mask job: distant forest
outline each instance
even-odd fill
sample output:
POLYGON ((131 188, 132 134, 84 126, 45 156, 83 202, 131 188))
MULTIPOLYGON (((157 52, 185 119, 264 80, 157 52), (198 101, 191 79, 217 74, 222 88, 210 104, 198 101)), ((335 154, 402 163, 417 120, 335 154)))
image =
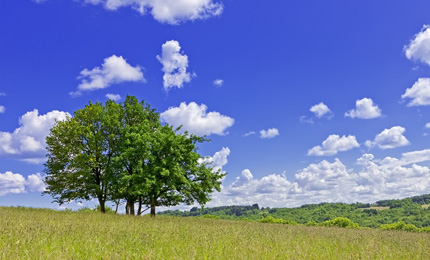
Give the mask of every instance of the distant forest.
POLYGON ((299 224, 320 223, 340 217, 347 218, 363 227, 378 228, 382 225, 402 221, 408 224, 412 224, 419 228, 426 227, 430 227, 430 211, 429 207, 430 201, 430 194, 401 199, 378 201, 372 204, 358 203, 349 204, 343 203, 331 203, 309 204, 294 208, 274 208, 264 207, 260 208, 258 204, 247 206, 226 206, 210 208, 202 208, 194 207, 189 211, 170 210, 161 212, 158 214, 163 215, 189 217, 208 216, 212 216, 223 219, 242 220, 259 221, 264 218, 271 217, 288 221, 293 221, 299 224))

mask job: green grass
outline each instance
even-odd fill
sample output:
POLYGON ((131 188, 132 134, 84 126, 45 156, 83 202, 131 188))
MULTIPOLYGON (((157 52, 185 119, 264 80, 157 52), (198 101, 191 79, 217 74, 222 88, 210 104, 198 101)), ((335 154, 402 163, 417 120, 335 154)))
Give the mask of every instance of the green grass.
POLYGON ((295 225, 272 224, 204 218, 157 217, 153 219, 146 217, 139 217, 91 212, 62 212, 44 209, 14 208, 0 207, 0 259, 430 259, 430 234, 398 231, 385 231, 369 229, 349 229, 330 227, 315 227, 295 225))

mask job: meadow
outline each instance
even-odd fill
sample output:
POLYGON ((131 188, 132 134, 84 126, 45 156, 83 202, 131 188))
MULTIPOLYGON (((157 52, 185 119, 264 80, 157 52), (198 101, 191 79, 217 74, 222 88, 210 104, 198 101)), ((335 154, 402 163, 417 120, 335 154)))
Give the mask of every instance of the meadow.
POLYGON ((430 234, 399 231, 384 231, 373 229, 348 229, 344 228, 294 225, 270 224, 243 221, 203 218, 188 218, 161 216, 155 218, 86 212, 58 211, 43 209, 0 207, 0 259, 430 259, 430 234))

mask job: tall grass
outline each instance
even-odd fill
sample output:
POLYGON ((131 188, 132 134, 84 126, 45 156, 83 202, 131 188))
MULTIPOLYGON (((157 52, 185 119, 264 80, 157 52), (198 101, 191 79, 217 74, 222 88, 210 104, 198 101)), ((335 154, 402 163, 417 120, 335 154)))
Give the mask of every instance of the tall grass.
POLYGON ((157 217, 153 219, 146 217, 136 217, 88 212, 62 212, 44 209, 14 208, 0 207, 0 259, 430 259, 430 233, 413 233, 400 231, 360 230, 329 227, 317 227, 261 223, 204 218, 157 217))

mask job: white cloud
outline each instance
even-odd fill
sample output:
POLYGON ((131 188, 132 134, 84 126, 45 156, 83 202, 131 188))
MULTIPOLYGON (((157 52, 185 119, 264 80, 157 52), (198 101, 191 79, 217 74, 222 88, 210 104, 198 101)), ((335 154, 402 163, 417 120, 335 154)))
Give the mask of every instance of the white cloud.
POLYGON ((305 116, 301 116, 299 120, 300 120, 301 123, 304 123, 313 125, 314 123, 313 119, 311 118, 309 118, 305 116))
POLYGON ((347 151, 360 146, 356 139, 356 137, 351 135, 347 136, 343 135, 341 138, 339 135, 330 135, 324 142, 323 140, 322 146, 316 146, 309 150, 307 155, 320 156, 331 156, 336 154, 339 152, 347 151))
POLYGON ((121 98, 122 97, 118 94, 106 94, 105 97, 111 100, 116 101, 120 100, 121 98))
POLYGON ((417 60, 427 64, 428 65, 430 65, 430 26, 428 25, 424 25, 421 31, 414 36, 414 37, 409 44, 409 45, 404 47, 404 50, 407 58, 413 60, 417 60))
POLYGON ((261 130, 260 133, 260 138, 264 139, 268 139, 273 138, 279 135, 279 132, 277 128, 271 128, 267 130, 261 130))
POLYGON ((184 126, 180 129, 183 131, 187 131, 196 135, 211 135, 209 134, 226 135, 226 129, 230 127, 234 124, 234 119, 224 115, 222 115, 218 112, 212 112, 206 113, 207 106, 203 104, 199 106, 194 102, 189 103, 188 105, 184 102, 182 102, 179 107, 171 107, 167 110, 160 114, 161 119, 171 125, 175 127, 184 126))
POLYGON ((6 110, 6 108, 5 107, 0 105, 0 114, 5 112, 6 110))
POLYGON ((99 89, 103 89, 109 87, 110 85, 125 82, 139 82, 137 81, 145 82, 141 67, 139 66, 134 67, 127 63, 125 59, 121 56, 112 55, 112 56, 104 59, 104 62, 101 67, 96 67, 90 70, 86 69, 82 70, 78 78, 82 80, 78 87, 78 91, 69 93, 72 96, 78 96, 82 94, 82 91, 91 91, 99 89))
POLYGON ((326 116, 331 117, 332 115, 332 111, 328 108, 329 107, 322 102, 320 103, 315 105, 310 108, 310 111, 314 113, 316 117, 321 118, 326 115, 326 116))
POLYGON ((247 137, 253 135, 254 135, 258 134, 254 131, 251 131, 246 133, 242 136, 247 137))
POLYGON ((224 80, 220 79, 217 79, 213 81, 213 83, 214 85, 219 87, 223 85, 224 84, 224 80))
POLYGON ((345 117, 357 118, 364 119, 368 119, 377 118, 381 116, 381 109, 375 104, 374 104, 372 99, 368 98, 364 98, 356 101, 356 108, 355 110, 351 110, 345 113, 345 117))
POLYGON ((0 197, 9 194, 17 194, 29 192, 41 192, 45 190, 45 186, 44 179, 39 173, 30 175, 26 178, 22 175, 18 173, 14 173, 10 171, 6 171, 5 173, 0 173, 0 197))
POLYGON ((230 149, 227 147, 223 147, 220 151, 216 152, 212 157, 209 156, 202 158, 199 159, 199 163, 204 163, 209 164, 210 167, 213 167, 213 170, 216 171, 220 170, 223 174, 222 167, 225 166, 228 162, 228 157, 230 154, 230 149))
MULTIPOLYGON (((413 164, 409 168, 399 165, 388 168, 383 164, 383 160, 376 160, 372 154, 365 154, 357 160, 357 164, 361 165, 362 169, 356 171, 349 169, 338 158, 331 162, 324 160, 318 163, 309 165, 298 172, 292 181, 288 180, 284 175, 270 174, 257 179, 248 168, 243 170, 240 176, 236 178, 234 182, 224 187, 221 191, 213 194, 213 199, 206 206, 237 205, 250 205, 256 203, 264 207, 293 207, 305 204, 327 202, 339 202, 352 203, 358 201, 368 203, 380 200, 407 197, 427 193, 430 185, 430 168, 413 164)), ((390 158, 394 161, 402 159, 390 158)), ((418 151, 411 154, 424 152, 418 151)))
POLYGON ((188 63, 188 56, 180 52, 181 48, 178 41, 170 40, 162 45, 162 52, 161 56, 157 54, 157 58, 163 66, 162 71, 164 72, 163 79, 163 85, 166 92, 171 88, 175 87, 182 88, 184 83, 190 82, 193 75, 187 71, 188 63))
POLYGON ((430 128, 430 122, 428 123, 426 123, 425 128, 430 128))
POLYGON ((389 129, 385 129, 375 137, 374 142, 369 140, 364 144, 370 148, 376 146, 382 149, 390 149, 403 146, 409 145, 410 143, 407 139, 403 134, 405 132, 405 128, 400 126, 395 126, 389 129))
POLYGON ((171 24, 178 24, 181 22, 189 20, 206 19, 210 17, 220 15, 223 11, 223 5, 212 0, 137 0, 84 0, 86 3, 95 4, 102 4, 107 10, 116 10, 122 7, 130 7, 142 14, 150 13, 159 22, 171 24))
POLYGON ((408 98, 413 99, 409 102, 408 106, 421 106, 430 105, 430 78, 419 78, 414 84, 411 88, 406 89, 405 93, 401 96, 402 98, 403 99, 408 98))
POLYGON ((50 130, 57 120, 64 120, 71 115, 69 113, 55 110, 41 116, 36 108, 35 110, 25 113, 19 120, 19 126, 13 133, 5 132, 0 132, 0 156, 5 156, 25 160, 29 162, 39 162, 45 160, 45 139, 48 134, 49 136, 50 130))

